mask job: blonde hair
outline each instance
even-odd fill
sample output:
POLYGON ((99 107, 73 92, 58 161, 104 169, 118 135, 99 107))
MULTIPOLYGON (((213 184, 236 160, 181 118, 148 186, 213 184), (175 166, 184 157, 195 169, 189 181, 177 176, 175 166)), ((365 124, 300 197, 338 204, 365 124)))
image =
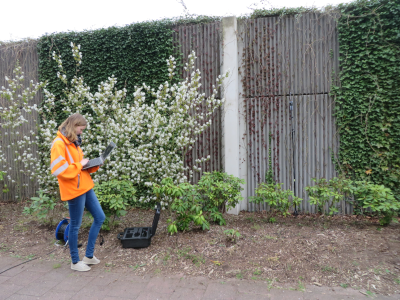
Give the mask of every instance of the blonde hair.
POLYGON ((59 131, 63 133, 67 138, 69 140, 74 143, 78 138, 76 134, 76 126, 87 126, 87 122, 85 118, 80 114, 79 113, 75 113, 67 118, 59 127, 59 131))

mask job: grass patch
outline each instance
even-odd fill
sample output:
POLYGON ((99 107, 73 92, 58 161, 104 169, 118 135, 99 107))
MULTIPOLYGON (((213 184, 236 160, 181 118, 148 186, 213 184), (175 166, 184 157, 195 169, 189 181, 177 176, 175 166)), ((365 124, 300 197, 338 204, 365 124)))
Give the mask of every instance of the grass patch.
POLYGON ((336 268, 328 266, 324 266, 320 268, 322 269, 321 270, 324 272, 336 272, 336 268))
POLYGON ((205 262, 205 260, 202 255, 200 255, 190 254, 191 249, 192 248, 188 247, 177 251, 178 256, 192 261, 192 263, 199 267, 200 263, 204 264, 205 262))
POLYGON ((262 274, 262 271, 258 269, 255 269, 254 273, 253 271, 253 275, 256 275, 257 276, 262 274))

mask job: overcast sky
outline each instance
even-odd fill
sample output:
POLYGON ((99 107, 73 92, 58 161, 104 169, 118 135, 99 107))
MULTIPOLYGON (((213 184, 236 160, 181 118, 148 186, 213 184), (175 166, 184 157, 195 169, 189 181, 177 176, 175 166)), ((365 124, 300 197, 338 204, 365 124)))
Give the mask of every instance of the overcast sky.
MULTIPOLYGON (((87 29, 94 29, 116 25, 121 26, 142 21, 176 17, 183 15, 185 10, 180 0, 70 0, 66 1, 46 0, 16 0, 12 1, 2 1, 0 21, 0 41, 18 40, 26 37, 36 38, 46 33, 73 31, 79 31, 87 29)), ((189 13, 193 14, 215 16, 238 16, 251 13, 251 8, 257 7, 261 8, 297 7, 301 6, 308 7, 314 6, 319 8, 330 4, 334 5, 345 2, 351 2, 347 0, 226 0, 183 0, 189 13)))

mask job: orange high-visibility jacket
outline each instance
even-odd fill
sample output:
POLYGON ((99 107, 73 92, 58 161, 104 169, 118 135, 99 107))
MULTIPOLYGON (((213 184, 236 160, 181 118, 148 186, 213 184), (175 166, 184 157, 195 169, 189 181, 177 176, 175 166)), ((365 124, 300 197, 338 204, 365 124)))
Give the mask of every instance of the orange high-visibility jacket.
POLYGON ((61 200, 65 201, 73 199, 85 193, 94 187, 94 183, 91 178, 90 173, 96 172, 100 167, 96 167, 90 168, 86 170, 82 170, 82 166, 80 162, 84 156, 82 149, 71 142, 58 130, 57 136, 52 143, 51 152, 51 165, 50 167, 52 175, 57 177, 59 184, 61 200))

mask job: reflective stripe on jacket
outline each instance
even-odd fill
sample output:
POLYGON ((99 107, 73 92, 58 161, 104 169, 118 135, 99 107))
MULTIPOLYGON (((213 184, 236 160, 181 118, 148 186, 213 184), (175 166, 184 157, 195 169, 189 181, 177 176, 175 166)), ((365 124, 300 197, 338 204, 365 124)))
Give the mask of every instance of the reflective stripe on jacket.
POLYGON ((100 167, 94 167, 86 170, 82 170, 82 166, 80 162, 83 159, 84 155, 81 148, 68 140, 59 130, 56 137, 53 141, 51 148, 51 165, 50 167, 52 175, 56 176, 58 180, 60 189, 61 200, 65 201, 73 199, 85 193, 94 187, 94 184, 90 175, 90 173, 96 172, 100 167))

